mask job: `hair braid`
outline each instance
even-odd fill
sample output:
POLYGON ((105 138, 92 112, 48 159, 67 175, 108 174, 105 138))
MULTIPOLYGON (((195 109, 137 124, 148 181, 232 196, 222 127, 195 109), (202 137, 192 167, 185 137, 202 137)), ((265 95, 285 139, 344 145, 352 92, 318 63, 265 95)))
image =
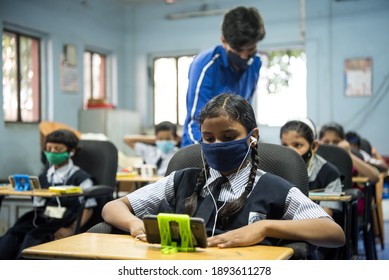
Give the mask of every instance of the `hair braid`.
POLYGON ((184 206, 184 212, 190 216, 194 215, 197 208, 198 197, 202 189, 206 182, 207 174, 209 174, 209 167, 207 163, 205 163, 205 165, 201 172, 199 174, 197 178, 196 185, 194 189, 194 191, 190 196, 185 199, 184 206))

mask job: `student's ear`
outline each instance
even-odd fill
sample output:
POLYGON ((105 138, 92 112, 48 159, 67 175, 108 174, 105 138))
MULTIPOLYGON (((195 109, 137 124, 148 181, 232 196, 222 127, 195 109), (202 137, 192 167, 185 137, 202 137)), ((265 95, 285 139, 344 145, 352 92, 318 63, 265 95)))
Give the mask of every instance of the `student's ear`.
POLYGON ((250 139, 255 140, 253 139, 257 140, 252 142, 251 140, 249 141, 253 143, 251 145, 253 148, 256 144, 257 146, 257 144, 259 140, 259 129, 257 128, 256 127, 253 131, 251 136, 250 139))
POLYGON ((319 146, 319 141, 318 140, 314 140, 312 144, 312 148, 314 152, 316 152, 319 146))
POLYGON ((227 44, 228 44, 223 35, 221 35, 221 39, 220 37, 223 48, 227 49, 227 44))

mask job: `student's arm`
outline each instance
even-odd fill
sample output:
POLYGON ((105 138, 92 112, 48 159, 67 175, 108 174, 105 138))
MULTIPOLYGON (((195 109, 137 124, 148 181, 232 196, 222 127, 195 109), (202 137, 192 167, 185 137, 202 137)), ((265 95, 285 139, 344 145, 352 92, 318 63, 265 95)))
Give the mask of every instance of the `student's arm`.
POLYGON ((329 217, 325 213, 322 208, 307 197, 296 188, 291 188, 285 202, 285 212, 281 220, 261 220, 238 229, 227 232, 223 234, 212 237, 208 239, 208 246, 230 247, 254 245, 262 241, 267 237, 279 238, 280 239, 305 241, 317 246, 330 247, 341 247, 345 242, 345 236, 342 228, 329 217))
POLYGON ((186 123, 187 127, 185 128, 187 132, 186 139, 183 139, 184 146, 195 143, 201 139, 200 125, 197 120, 199 113, 206 103, 216 95, 214 86, 215 82, 214 69, 211 67, 208 68, 207 64, 209 60, 195 59, 191 65, 188 75, 188 87, 186 99, 187 118, 186 123))
POLYGON ((345 140, 343 140, 337 145, 339 146, 346 150, 350 155, 352 160, 353 165, 357 171, 359 176, 366 177, 367 177, 370 182, 374 183, 378 182, 379 178, 379 173, 377 169, 364 161, 352 153, 351 150, 349 143, 345 140))
POLYGON ((155 144, 156 139, 155 136, 141 135, 126 135, 124 138, 124 142, 129 146, 132 148, 134 148, 136 143, 138 142, 151 145, 155 144))
POLYGON ((127 232, 130 232, 133 237, 146 233, 145 232, 143 221, 136 217, 133 213, 132 208, 126 196, 125 196, 109 202, 103 207, 102 214, 103 219, 108 223, 118 228, 127 232))
POLYGON ((371 164, 375 165, 381 172, 387 172, 389 168, 389 167, 386 162, 384 158, 379 153, 375 147, 372 147, 372 157, 371 164))
POLYGON ((377 169, 373 166, 365 162, 358 157, 351 153, 350 155, 352 159, 353 165, 358 172, 358 175, 363 177, 367 177, 369 181, 370 182, 374 184, 375 183, 379 181, 379 173, 377 169))
MULTIPOLYGON (((68 227, 62 227, 57 230, 54 234, 54 240, 55 240, 67 237, 73 235, 75 230, 76 225, 76 221, 75 221, 68 227)), ((93 208, 86 208, 88 209, 84 209, 82 215, 80 223, 80 227, 84 226, 89 220, 92 217, 93 213, 93 208)))
POLYGON ((345 236, 341 227, 329 218, 315 218, 317 219, 293 220, 262 220, 229 232, 208 238, 208 246, 217 246, 220 248, 247 246, 256 244, 262 241, 267 237, 289 240, 302 240, 317 246, 332 248, 343 246, 345 242, 345 236))

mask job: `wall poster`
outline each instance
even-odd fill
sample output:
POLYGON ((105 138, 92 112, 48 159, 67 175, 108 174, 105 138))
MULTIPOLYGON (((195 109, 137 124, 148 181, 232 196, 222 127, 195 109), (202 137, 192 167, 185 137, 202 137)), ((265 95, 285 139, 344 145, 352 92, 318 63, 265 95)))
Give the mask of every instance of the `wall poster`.
POLYGON ((344 65, 344 78, 345 96, 372 96, 372 58, 353 58, 351 59, 346 59, 344 65))

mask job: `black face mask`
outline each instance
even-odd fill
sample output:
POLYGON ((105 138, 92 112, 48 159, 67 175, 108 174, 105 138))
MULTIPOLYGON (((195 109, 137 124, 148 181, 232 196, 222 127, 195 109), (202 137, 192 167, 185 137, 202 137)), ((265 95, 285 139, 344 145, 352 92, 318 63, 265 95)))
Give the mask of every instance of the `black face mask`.
POLYGON ((230 64, 234 66, 241 72, 247 69, 253 62, 253 57, 249 57, 248 59, 243 59, 237 54, 230 51, 227 51, 227 57, 230 64))
POLYGON ((308 151, 304 154, 302 156, 303 160, 307 163, 311 157, 312 155, 312 147, 310 147, 308 151))

